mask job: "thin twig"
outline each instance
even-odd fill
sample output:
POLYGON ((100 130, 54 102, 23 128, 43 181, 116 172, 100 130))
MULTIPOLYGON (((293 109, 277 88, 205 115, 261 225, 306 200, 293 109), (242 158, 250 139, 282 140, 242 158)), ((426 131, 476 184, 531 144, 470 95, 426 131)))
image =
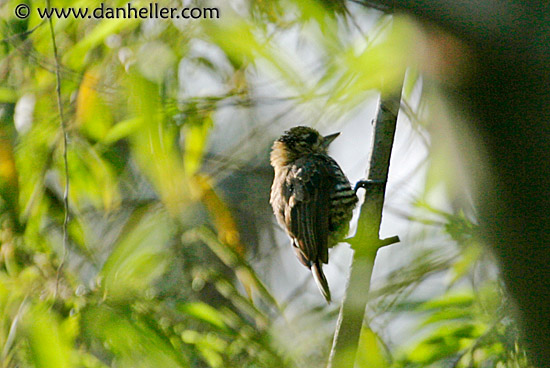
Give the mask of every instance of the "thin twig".
POLYGON ((5 38, 0 40, 0 43, 9 43, 16 39, 21 39, 31 34, 41 26, 44 24, 45 20, 44 20, 38 24, 34 27, 30 29, 23 32, 13 34, 5 38))
MULTIPOLYGON (((68 248, 68 234, 69 208, 69 175, 67 153, 68 141, 66 125, 64 117, 61 93, 61 88, 60 65, 53 24, 52 17, 49 17, 49 25, 55 62, 56 86, 57 103, 59 112, 63 138, 63 159, 64 163, 65 185, 63 197, 64 207, 63 238, 63 251, 61 261, 58 267, 56 275, 56 282, 54 300, 58 295, 60 278, 66 259, 68 248)), ((46 2, 48 9, 51 7, 50 0, 46 2)))
POLYGON ((374 260, 378 249, 383 246, 399 241, 397 237, 380 240, 379 235, 386 184, 388 176, 389 164, 400 103, 401 91, 391 96, 381 96, 378 113, 375 121, 368 167, 366 177, 372 184, 365 187, 366 191, 365 200, 361 208, 356 234, 349 242, 354 252, 351 268, 345 295, 341 307, 328 364, 328 368, 350 368, 354 366, 359 340, 363 324, 374 260))

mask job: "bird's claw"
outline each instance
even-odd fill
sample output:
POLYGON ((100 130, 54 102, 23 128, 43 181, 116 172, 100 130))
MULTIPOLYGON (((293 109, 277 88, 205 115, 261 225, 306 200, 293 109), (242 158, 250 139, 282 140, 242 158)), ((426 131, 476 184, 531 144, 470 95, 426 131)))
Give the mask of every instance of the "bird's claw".
POLYGON ((386 180, 373 180, 369 179, 367 180, 361 180, 357 182, 354 188, 354 190, 356 193, 358 189, 362 188, 366 189, 368 187, 366 186, 377 185, 385 184, 386 182, 386 180))

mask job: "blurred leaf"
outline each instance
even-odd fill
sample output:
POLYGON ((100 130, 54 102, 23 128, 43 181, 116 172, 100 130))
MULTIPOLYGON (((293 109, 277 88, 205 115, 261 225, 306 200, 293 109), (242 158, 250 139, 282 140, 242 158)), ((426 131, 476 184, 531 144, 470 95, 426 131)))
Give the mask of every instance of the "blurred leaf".
POLYGON ((354 368, 384 368, 389 366, 388 355, 379 337, 368 327, 362 326, 355 364, 354 368))
POLYGON ((460 308, 466 308, 471 306, 473 302, 474 298, 471 293, 456 293, 452 294, 446 294, 441 297, 432 299, 427 301, 419 306, 418 310, 423 311, 439 310, 451 307, 460 308))
POLYGON ((257 56, 264 53, 264 46, 260 44, 253 32, 254 28, 252 24, 247 22, 244 20, 235 20, 224 26, 213 27, 209 30, 215 40, 222 48, 229 58, 233 60, 235 65, 247 64, 254 61, 257 56))
POLYGON ((239 280, 244 280, 245 285, 250 285, 255 291, 259 292, 260 296, 267 302, 278 309, 278 303, 268 290, 252 268, 248 264, 236 251, 226 246, 219 241, 211 231, 205 228, 199 228, 201 229, 192 230, 184 235, 190 239, 196 238, 202 241, 229 267, 239 276, 239 280))
POLYGON ((83 324, 86 331, 99 339, 116 358, 117 366, 126 367, 188 367, 189 365, 170 343, 159 331, 148 326, 137 314, 125 309, 119 310, 103 305, 89 308, 83 312, 83 324))
POLYGON ((448 323, 435 329, 430 335, 416 346, 409 354, 409 359, 417 363, 427 365, 432 363, 440 359, 451 356, 457 353, 461 350, 470 346, 473 340, 481 335, 485 329, 484 327, 459 322, 457 323, 448 323))
POLYGON ((143 126, 144 122, 143 118, 137 117, 129 119, 117 123, 107 132, 102 142, 106 144, 111 144, 119 140, 127 137, 135 133, 137 129, 141 128, 143 126))
POLYGON ((201 201, 207 209, 214 223, 218 234, 218 238, 222 244, 229 246, 231 249, 241 256, 245 256, 245 247, 240 241, 240 235, 235 221, 231 212, 223 200, 218 195, 209 177, 203 174, 199 175, 195 175, 191 180, 192 188, 197 192, 196 195, 201 201))
POLYGON ((410 22, 401 18, 393 17, 391 24, 391 28, 382 43, 366 46, 360 53, 353 47, 348 48, 339 61, 346 66, 341 76, 337 81, 329 99, 329 103, 354 103, 355 99, 361 99, 365 92, 374 89, 389 93, 396 89, 402 87, 403 78, 411 53, 409 39, 405 35, 413 33, 414 29, 410 22))
MULTIPOLYGON (((296 1, 296 0, 292 2, 300 9, 300 13, 304 21, 309 21, 307 20, 313 19, 322 27, 320 28, 324 28, 325 24, 328 20, 329 17, 334 15, 334 13, 328 12, 323 6, 323 0, 302 0, 296 1)), ((333 1, 333 5, 337 3, 337 1, 333 1)), ((326 5, 329 2, 325 2, 326 5)))
POLYGON ((464 248, 459 258, 449 270, 449 273, 451 277, 450 284, 452 285, 467 275, 467 274, 475 264, 482 254, 483 251, 481 247, 473 244, 472 244, 464 248))
POLYGON ((227 327, 219 311, 211 306, 207 304, 203 303, 187 303, 178 305, 178 310, 183 313, 187 314, 196 318, 204 321, 218 328, 223 330, 227 330, 227 327))
POLYGON ((10 211, 13 218, 16 219, 18 211, 18 199, 19 195, 18 184, 18 178, 16 168, 15 159, 13 153, 13 148, 11 143, 1 125, 0 127, 0 210, 2 210, 3 205, 6 205, 6 210, 10 211))
POLYGON ((25 335, 28 339, 30 355, 35 367, 52 368, 57 368, 72 367, 71 357, 72 343, 60 327, 57 320, 48 310, 44 305, 30 307, 25 316, 25 335))
MULTIPOLYGON (((243 297, 238 284, 236 284, 232 278, 229 278, 216 272, 211 272, 207 279, 208 281, 213 283, 217 291, 226 299, 239 311, 239 315, 243 316, 247 319, 253 320, 257 327, 262 330, 266 328, 269 324, 269 319, 265 312, 257 307, 250 298, 243 297)), ((243 324, 241 322, 235 322, 236 318, 228 318, 227 324, 232 326, 230 328, 236 328, 235 325, 243 324)), ((184 234, 184 236, 193 236, 190 234, 184 234)))
POLYGON ((185 173, 188 177, 191 177, 197 173, 201 166, 207 143, 210 131, 213 125, 213 121, 209 114, 201 118, 197 116, 189 117, 182 129, 184 134, 185 144, 185 152, 183 157, 185 173))
POLYGON ((226 350, 227 344, 223 339, 219 338, 213 333, 204 334, 191 330, 187 330, 182 332, 182 340, 186 343, 195 345, 201 355, 208 364, 209 366, 214 368, 223 367, 223 362, 222 353, 226 350))
POLYGON ((407 100, 411 98, 411 93, 412 95, 413 90, 420 78, 420 75, 418 69, 413 67, 408 67, 407 71, 403 86, 403 98, 407 100))
POLYGON ((18 96, 15 90, 5 87, 0 87, 0 103, 4 103, 8 102, 10 103, 14 103, 18 100, 18 96))
POLYGON ((112 125, 112 117, 109 110, 100 97, 96 90, 98 83, 98 73, 93 70, 88 70, 84 75, 80 86, 76 103, 76 118, 83 132, 91 138, 95 140, 103 140, 112 125))
POLYGON ((472 223, 469 219, 467 219, 463 211, 459 210, 457 214, 445 214, 446 220, 448 221, 445 228, 446 233, 450 235, 459 245, 469 245, 468 241, 469 242, 476 233, 478 227, 472 223))
POLYGON ((20 202, 24 217, 32 215, 39 205, 44 189, 44 184, 43 182, 47 169, 51 163, 53 155, 53 150, 52 143, 57 141, 55 138, 58 128, 54 123, 47 121, 38 121, 32 126, 30 131, 19 139, 15 158, 19 177, 20 193, 20 202))
POLYGON ((167 250, 168 242, 172 234, 170 222, 165 214, 159 211, 141 212, 146 210, 141 210, 134 214, 132 219, 128 223, 124 232, 116 244, 115 248, 105 263, 100 275, 104 278, 104 291, 108 297, 116 299, 125 299, 144 294, 152 287, 152 283, 165 271, 169 261, 167 250))
MULTIPOLYGON (((71 202, 77 206, 84 207, 91 204, 97 208, 102 208, 108 212, 118 206, 120 199, 120 194, 118 191, 115 172, 110 163, 101 157, 94 147, 89 146, 86 142, 79 142, 80 144, 73 143, 69 149, 69 158, 70 188, 71 202)), ((58 164, 58 169, 61 174, 63 171, 63 161, 59 151, 58 164)), ((64 176, 60 176, 64 181, 64 176)), ((60 184, 64 186, 64 182, 60 184)))
POLYGON ((259 57, 268 62, 275 72, 291 87, 295 89, 296 93, 303 93, 305 86, 302 75, 295 67, 295 63, 290 55, 276 46, 276 44, 269 42, 269 39, 264 40, 258 35, 261 30, 252 23, 242 19, 238 19, 223 25, 212 27, 209 32, 213 39, 224 51, 232 61, 236 69, 240 69, 242 65, 254 64, 259 57))
POLYGON ((251 6, 252 11, 257 10, 257 12, 252 12, 256 15, 260 15, 263 18, 267 18, 271 22, 277 22, 282 15, 283 14, 281 1, 277 0, 252 0, 251 2, 252 8, 251 6))
POLYGON ((135 116, 144 120, 140 128, 133 131, 130 138, 132 153, 142 171, 154 186, 162 201, 172 215, 179 214, 184 205, 188 203, 190 199, 189 183, 184 171, 183 162, 177 144, 177 126, 172 122, 168 122, 162 113, 157 86, 143 78, 133 73, 128 82, 131 95, 129 108, 135 116))
POLYGON ((442 322, 448 322, 454 320, 460 320, 466 323, 474 318, 474 311, 471 309, 465 308, 449 307, 449 308, 436 311, 432 312, 419 326, 426 326, 442 322))
POLYGON ((85 63, 87 53, 93 48, 99 45, 110 35, 115 34, 123 30, 131 29, 140 23, 140 19, 133 18, 131 19, 117 18, 119 19, 104 19, 90 31, 70 49, 66 51, 63 58, 63 62, 67 65, 75 69, 80 69, 85 63))

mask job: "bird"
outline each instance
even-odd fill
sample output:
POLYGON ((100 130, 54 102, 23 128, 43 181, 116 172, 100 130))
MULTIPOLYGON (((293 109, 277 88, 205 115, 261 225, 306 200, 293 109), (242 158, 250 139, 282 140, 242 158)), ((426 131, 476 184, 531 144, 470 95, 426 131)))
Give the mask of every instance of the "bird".
POLYGON ((358 200, 356 193, 346 176, 336 161, 328 155, 328 147, 340 133, 323 136, 315 129, 304 126, 298 126, 286 131, 281 137, 274 141, 270 156, 270 161, 275 173, 270 195, 270 203, 277 221, 290 237, 292 246, 299 261, 310 270, 319 289, 328 304, 332 300, 328 283, 323 271, 323 264, 328 264, 328 250, 345 238, 349 229, 349 223, 358 200))

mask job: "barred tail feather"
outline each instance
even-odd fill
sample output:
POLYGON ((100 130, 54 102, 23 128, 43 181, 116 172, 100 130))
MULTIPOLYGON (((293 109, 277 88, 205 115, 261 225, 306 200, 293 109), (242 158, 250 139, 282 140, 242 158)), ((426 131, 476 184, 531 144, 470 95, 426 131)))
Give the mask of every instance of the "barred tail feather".
POLYGON ((329 304, 331 300, 331 296, 328 283, 324 274, 322 270, 322 264, 320 263, 316 263, 312 264, 311 269, 314 279, 320 291, 329 304))

